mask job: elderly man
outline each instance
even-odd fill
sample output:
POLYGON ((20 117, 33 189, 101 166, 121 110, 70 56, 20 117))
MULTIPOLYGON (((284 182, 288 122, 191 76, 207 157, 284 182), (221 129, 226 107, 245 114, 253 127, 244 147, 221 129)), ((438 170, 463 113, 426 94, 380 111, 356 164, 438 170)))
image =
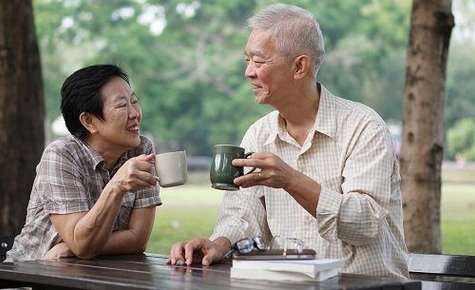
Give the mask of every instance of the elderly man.
POLYGON ((144 251, 153 226, 156 206, 161 204, 157 182, 154 173, 154 151, 151 141, 140 135, 141 111, 137 96, 131 88, 126 74, 115 65, 95 65, 78 70, 66 79, 61 90, 62 99, 61 110, 67 127, 71 135, 53 142, 47 146, 39 163, 28 206, 26 222, 21 232, 15 239, 13 247, 7 254, 7 260, 53 259, 68 256, 75 256, 87 259, 100 254, 112 254, 139 253, 144 251))
POLYGON ((318 24, 309 12, 298 7, 278 4, 267 7, 249 20, 252 30, 245 49, 247 67, 245 73, 250 82, 257 103, 270 105, 276 109, 253 124, 247 131, 241 144, 248 151, 256 152, 248 159, 235 159, 233 165, 260 168, 255 172, 235 179, 234 183, 244 188, 238 192, 227 192, 223 199, 217 224, 209 240, 201 239, 179 242, 172 247, 169 260, 171 264, 201 262, 206 265, 220 261, 235 242, 242 238, 258 234, 265 236, 268 232, 273 236, 298 238, 304 242, 306 247, 315 249, 318 258, 345 258, 344 272, 380 276, 407 277, 407 251, 403 235, 399 169, 397 160, 392 150, 390 134, 383 121, 374 111, 364 105, 336 97, 315 79, 324 54, 323 37, 318 24))

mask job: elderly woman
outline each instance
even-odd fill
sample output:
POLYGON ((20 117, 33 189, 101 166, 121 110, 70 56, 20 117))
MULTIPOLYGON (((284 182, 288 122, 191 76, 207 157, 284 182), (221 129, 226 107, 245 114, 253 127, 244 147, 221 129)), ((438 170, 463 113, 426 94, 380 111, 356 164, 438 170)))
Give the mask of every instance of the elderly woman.
POLYGON ((7 254, 7 260, 52 259, 68 256, 76 256, 80 258, 89 259, 101 254, 116 254, 139 253, 144 251, 152 229, 156 206, 161 204, 158 185, 154 173, 154 149, 151 141, 140 135, 141 111, 138 99, 131 87, 127 76, 119 67, 112 65, 93 65, 76 71, 64 81, 61 91, 61 110, 67 127, 71 135, 47 145, 37 169, 37 174, 32 189, 25 224, 21 232, 15 239, 13 247, 7 254))

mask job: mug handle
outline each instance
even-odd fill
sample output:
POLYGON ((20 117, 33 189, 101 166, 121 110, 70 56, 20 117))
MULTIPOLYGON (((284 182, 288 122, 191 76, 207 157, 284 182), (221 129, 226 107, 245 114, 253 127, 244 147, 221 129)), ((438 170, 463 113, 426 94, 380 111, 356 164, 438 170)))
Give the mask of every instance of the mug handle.
MULTIPOLYGON (((245 153, 244 158, 246 159, 255 152, 247 152, 249 153, 245 153)), ((247 175, 254 172, 256 169, 256 167, 254 167, 247 173, 243 175, 247 175)))

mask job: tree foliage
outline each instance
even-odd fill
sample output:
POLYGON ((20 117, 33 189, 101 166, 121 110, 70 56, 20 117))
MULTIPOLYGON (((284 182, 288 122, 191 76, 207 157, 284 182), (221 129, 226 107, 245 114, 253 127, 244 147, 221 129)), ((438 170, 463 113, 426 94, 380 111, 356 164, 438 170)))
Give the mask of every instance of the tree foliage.
MULTIPOLYGON (((208 154, 214 143, 238 143, 247 127, 261 115, 272 108, 255 105, 250 88, 244 77, 243 49, 249 32, 245 20, 259 9, 275 1, 261 0, 229 1, 127 0, 105 1, 83 0, 35 0, 36 20, 42 54, 48 119, 53 120, 59 113, 59 87, 66 76, 76 69, 87 64, 112 62, 121 65, 130 75, 135 89, 140 98, 144 113, 143 128, 153 135, 160 149, 183 147, 193 154, 208 154)), ((404 62, 408 31, 410 1, 378 0, 313 1, 309 0, 285 1, 311 10, 320 23, 325 36, 327 54, 318 78, 331 90, 342 97, 369 104, 386 119, 400 120, 404 80, 404 62)), ((457 101, 450 105, 456 108, 464 98, 463 93, 467 86, 454 79, 452 88, 457 101)), ((459 66, 455 65, 453 74, 460 73, 459 66)), ((446 119, 453 121, 452 115, 448 113, 446 119)))
POLYGON ((448 150, 451 157, 458 155, 464 159, 467 160, 475 161, 475 120, 472 118, 466 118, 457 122, 448 132, 448 150))

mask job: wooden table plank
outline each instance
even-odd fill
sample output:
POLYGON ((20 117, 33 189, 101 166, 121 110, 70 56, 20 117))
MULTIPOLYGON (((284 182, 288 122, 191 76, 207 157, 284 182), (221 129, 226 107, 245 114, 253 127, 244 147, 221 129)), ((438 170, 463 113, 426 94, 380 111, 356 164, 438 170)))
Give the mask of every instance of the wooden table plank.
POLYGON ((53 261, 35 261, 0 264, 0 282, 17 281, 39 285, 52 285, 57 288, 102 290, 107 289, 199 289, 208 289, 212 290, 223 289, 237 290, 254 289, 260 290, 303 289, 390 289, 420 289, 420 282, 385 278, 378 278, 354 275, 344 275, 320 282, 276 282, 260 280, 247 280, 231 279, 229 274, 230 264, 221 264, 208 267, 197 265, 191 267, 166 265, 166 258, 162 256, 128 255, 130 256, 118 256, 100 257, 94 260, 64 259, 53 261))

